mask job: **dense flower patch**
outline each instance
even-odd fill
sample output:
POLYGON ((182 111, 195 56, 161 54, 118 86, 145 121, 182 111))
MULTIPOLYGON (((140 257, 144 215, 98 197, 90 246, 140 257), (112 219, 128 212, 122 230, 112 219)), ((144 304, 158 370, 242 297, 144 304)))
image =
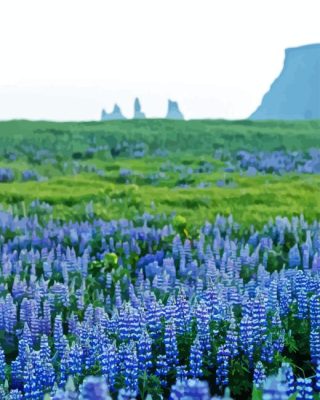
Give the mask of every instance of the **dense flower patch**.
POLYGON ((92 207, 88 204, 88 220, 76 223, 53 221, 44 213, 37 213, 37 202, 29 217, 19 218, 7 212, 0 212, 0 399, 42 399, 45 394, 54 399, 121 399, 144 398, 149 394, 152 398, 191 399, 230 398, 258 398, 273 399, 297 395, 297 399, 313 399, 320 389, 320 226, 318 222, 309 223, 301 216, 290 220, 281 217, 267 223, 262 230, 245 231, 230 217, 217 216, 214 222, 205 224, 197 231, 188 234, 183 218, 144 215, 133 221, 126 220, 112 221, 95 220, 89 211, 92 207))

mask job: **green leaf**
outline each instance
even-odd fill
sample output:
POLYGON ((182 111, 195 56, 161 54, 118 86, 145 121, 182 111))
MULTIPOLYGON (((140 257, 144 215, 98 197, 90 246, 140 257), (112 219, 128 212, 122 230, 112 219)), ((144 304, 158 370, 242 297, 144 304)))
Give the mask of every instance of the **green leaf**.
POLYGON ((261 390, 259 390, 254 384, 252 394, 252 400, 263 400, 263 394, 261 390))

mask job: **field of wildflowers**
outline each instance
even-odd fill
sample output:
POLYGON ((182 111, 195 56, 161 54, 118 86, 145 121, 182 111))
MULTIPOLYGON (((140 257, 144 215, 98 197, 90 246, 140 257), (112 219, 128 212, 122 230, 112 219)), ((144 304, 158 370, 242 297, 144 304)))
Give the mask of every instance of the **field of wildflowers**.
POLYGON ((57 124, 15 121, 0 126, 0 399, 172 399, 318 399, 320 392, 320 169, 320 138, 316 136, 319 123, 258 123, 252 124, 202 121, 188 122, 137 121, 128 123, 57 124), (284 136, 287 130, 292 132, 292 140, 285 145, 284 136), (228 131, 233 140, 223 139, 224 131, 228 131), (302 136, 306 139, 297 147, 302 136))

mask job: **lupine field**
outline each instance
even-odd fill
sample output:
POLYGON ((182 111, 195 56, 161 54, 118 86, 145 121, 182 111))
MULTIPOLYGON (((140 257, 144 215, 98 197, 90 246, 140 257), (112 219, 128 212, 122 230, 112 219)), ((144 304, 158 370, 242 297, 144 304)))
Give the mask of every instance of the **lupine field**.
POLYGON ((200 400, 221 399, 320 399, 320 123, 316 122, 176 121, 147 120, 97 123, 59 123, 16 121, 0 123, 0 400, 37 399, 55 400, 96 399, 200 400))

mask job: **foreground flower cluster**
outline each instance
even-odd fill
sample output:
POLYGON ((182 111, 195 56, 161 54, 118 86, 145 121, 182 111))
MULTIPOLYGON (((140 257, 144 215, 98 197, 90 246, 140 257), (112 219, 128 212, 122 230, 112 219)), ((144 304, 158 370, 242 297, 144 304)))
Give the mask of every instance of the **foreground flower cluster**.
POLYGON ((280 217, 266 224, 260 231, 244 230, 230 218, 218 216, 213 223, 206 223, 200 230, 188 233, 178 217, 168 220, 162 216, 145 215, 134 221, 122 220, 108 222, 91 218, 80 223, 43 220, 38 214, 21 219, 3 210, 0 214, 0 399, 41 399, 46 395, 54 399, 129 399, 139 397, 182 399, 209 399, 211 395, 229 397, 228 390, 233 398, 250 398, 252 391, 266 399, 285 398, 297 393, 297 399, 312 399, 320 388, 320 225, 316 222, 309 224, 301 217, 290 220, 280 217))

